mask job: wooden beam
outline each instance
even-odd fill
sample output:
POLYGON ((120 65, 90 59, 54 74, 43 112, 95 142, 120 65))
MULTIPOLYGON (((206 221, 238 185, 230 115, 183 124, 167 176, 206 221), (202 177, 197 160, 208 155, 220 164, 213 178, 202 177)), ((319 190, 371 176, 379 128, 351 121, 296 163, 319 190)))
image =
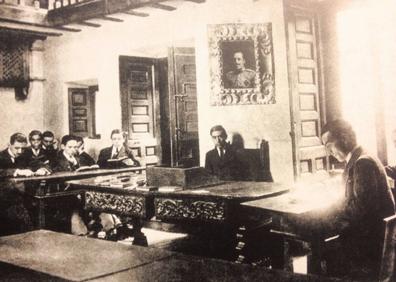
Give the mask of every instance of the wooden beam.
POLYGON ((183 1, 190 2, 199 3, 203 3, 207 0, 185 0, 183 1))
POLYGON ((143 17, 147 17, 150 15, 147 13, 132 11, 126 11, 122 13, 134 16, 143 17))
POLYGON ((151 7, 159 9, 162 9, 167 11, 171 11, 176 10, 176 8, 172 6, 167 5, 159 3, 152 3, 154 4, 150 4, 150 8, 151 7))
POLYGON ((97 28, 102 26, 101 25, 96 23, 86 22, 87 21, 84 21, 76 23, 79 25, 90 26, 88 27, 93 27, 97 28))
MULTIPOLYGON (((78 2, 74 4, 51 10, 48 11, 47 20, 50 24, 58 26, 81 22, 94 18, 98 18, 116 13, 126 13, 130 14, 131 10, 143 7, 152 7, 172 11, 176 9, 175 7, 167 5, 159 4, 167 0, 89 0, 91 1, 78 2)), ((199 3, 206 1, 201 0, 184 0, 199 3)), ((138 13, 137 11, 132 13, 138 13)))
POLYGON ((15 23, 7 21, 0 20, 0 30, 20 32, 22 33, 40 36, 44 37, 51 36, 60 36, 63 34, 58 32, 54 32, 54 28, 48 28, 33 26, 29 24, 17 23, 15 23))
POLYGON ((123 22, 123 20, 121 19, 116 18, 107 16, 102 16, 99 18, 105 20, 109 21, 118 22, 123 22))

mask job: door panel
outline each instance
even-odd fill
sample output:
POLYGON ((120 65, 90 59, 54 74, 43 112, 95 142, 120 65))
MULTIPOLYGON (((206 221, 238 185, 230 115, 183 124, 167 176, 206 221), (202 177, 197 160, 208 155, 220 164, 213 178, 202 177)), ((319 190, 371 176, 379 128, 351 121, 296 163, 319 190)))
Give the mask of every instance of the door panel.
POLYGON ((128 132, 128 144, 132 149, 136 156, 141 158, 143 164, 150 165, 157 164, 160 157, 160 151, 158 147, 160 143, 159 124, 159 112, 158 97, 159 95, 157 83, 157 68, 155 59, 147 58, 120 56, 120 84, 122 115, 122 126, 124 131, 128 132))
POLYGON ((294 155, 295 177, 310 177, 322 172, 326 172, 328 168, 328 160, 325 149, 321 142, 320 135, 323 122, 322 113, 321 109, 323 104, 320 93, 321 85, 320 77, 318 46, 318 41, 316 29, 316 17, 313 11, 293 7, 287 7, 286 12, 286 17, 288 41, 288 60, 290 88, 290 93, 292 120, 292 131, 294 155))
POLYGON ((170 110, 172 145, 172 166, 181 165, 192 166, 199 165, 198 121, 197 106, 196 77, 195 52, 193 48, 169 48, 169 78, 170 100, 170 110))

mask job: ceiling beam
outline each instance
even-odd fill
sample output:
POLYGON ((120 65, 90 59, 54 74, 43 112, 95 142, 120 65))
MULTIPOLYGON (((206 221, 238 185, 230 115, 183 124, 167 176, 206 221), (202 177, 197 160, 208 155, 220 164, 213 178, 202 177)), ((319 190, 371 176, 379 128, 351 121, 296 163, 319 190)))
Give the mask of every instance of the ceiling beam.
POLYGON ((183 1, 190 2, 199 3, 203 3, 207 0, 185 0, 183 1))
MULTIPOLYGON (((57 9, 49 10, 47 16, 47 21, 51 24, 59 26, 88 20, 94 18, 99 18, 110 14, 119 13, 124 13, 131 10, 143 7, 146 7, 167 1, 165 0, 92 0, 88 1, 80 2, 74 4, 62 7, 57 9)), ((166 9, 174 10, 176 8, 166 5, 162 5, 167 7, 166 9)))
POLYGON ((44 37, 51 36, 60 36, 63 34, 58 31, 56 33, 54 28, 41 27, 23 23, 19 23, 7 21, 0 20, 0 30, 11 31, 15 31, 23 33, 35 35, 44 37))
POLYGON ((101 25, 96 23, 86 22, 88 21, 84 21, 76 23, 79 25, 90 26, 88 27, 93 27, 97 28, 102 26, 101 25))
POLYGON ((118 22, 123 22, 124 20, 117 18, 106 16, 102 16, 99 18, 105 20, 109 21, 118 22))
POLYGON ((122 12, 122 13, 134 16, 143 17, 147 17, 150 15, 147 13, 132 11, 124 11, 126 12, 122 12))
POLYGON ((150 4, 150 8, 151 7, 159 9, 162 9, 168 11, 172 11, 176 10, 176 8, 172 6, 159 3, 152 3, 154 4, 150 4))

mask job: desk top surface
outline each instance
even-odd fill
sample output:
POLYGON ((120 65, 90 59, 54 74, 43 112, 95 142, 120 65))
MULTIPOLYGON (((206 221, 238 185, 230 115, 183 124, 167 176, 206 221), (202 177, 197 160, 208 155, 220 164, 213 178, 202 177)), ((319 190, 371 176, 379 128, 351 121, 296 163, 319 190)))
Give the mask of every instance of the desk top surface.
MULTIPOLYGON (((166 197, 170 196, 185 197, 210 197, 231 199, 236 199, 241 201, 245 201, 265 197, 275 196, 287 192, 289 189, 289 185, 270 182, 254 182, 250 181, 228 182, 224 182, 216 185, 212 185, 193 189, 187 189, 179 191, 165 192, 158 191, 148 192, 143 192, 132 189, 115 188, 107 186, 106 178, 105 176, 103 182, 99 182, 97 178, 87 178, 85 179, 68 181, 67 184, 70 184, 76 188, 81 188, 90 190, 113 191, 118 193, 133 194, 138 194, 153 195, 157 197, 166 197)), ((126 174, 116 174, 111 177, 121 177, 126 174)))
POLYGON ((152 262, 173 255, 173 253, 165 250, 126 245, 102 240, 86 238, 60 233, 42 230, 38 230, 22 234, 0 237, 0 262, 6 263, 67 280, 78 281, 89 279, 125 270, 152 262))
POLYGON ((9 178, 9 181, 16 183, 25 182, 34 182, 46 180, 49 181, 55 181, 61 179, 66 181, 67 180, 85 178, 113 174, 129 172, 133 172, 145 170, 145 168, 141 167, 127 167, 129 168, 111 169, 98 169, 86 171, 76 172, 56 172, 50 175, 44 176, 23 177, 9 178))
POLYGON ((274 197, 250 201, 242 203, 242 207, 246 207, 280 214, 305 215, 312 212, 317 212, 322 210, 326 210, 339 203, 342 201, 343 194, 343 190, 336 187, 328 188, 323 188, 315 187, 318 189, 308 189, 304 190, 300 188, 300 191, 294 191, 274 197))

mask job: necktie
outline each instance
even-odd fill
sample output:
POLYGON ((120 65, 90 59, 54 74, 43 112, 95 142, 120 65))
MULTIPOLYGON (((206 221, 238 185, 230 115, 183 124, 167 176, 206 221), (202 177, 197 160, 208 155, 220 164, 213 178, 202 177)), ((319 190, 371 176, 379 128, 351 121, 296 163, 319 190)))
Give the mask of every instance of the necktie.
POLYGON ((220 149, 220 158, 222 159, 224 156, 224 149, 220 149))

